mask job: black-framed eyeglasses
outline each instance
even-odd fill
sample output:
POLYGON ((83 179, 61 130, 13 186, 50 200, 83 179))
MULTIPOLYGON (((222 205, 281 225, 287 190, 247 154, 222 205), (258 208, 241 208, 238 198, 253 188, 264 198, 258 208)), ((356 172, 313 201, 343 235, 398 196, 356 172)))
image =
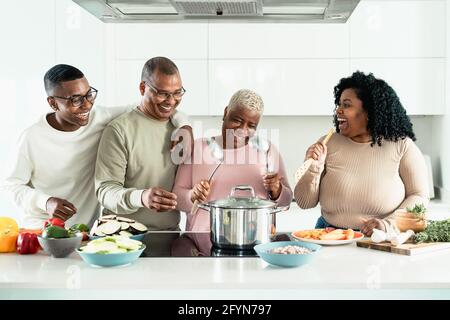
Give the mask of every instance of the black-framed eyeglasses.
POLYGON ((144 82, 145 86, 146 85, 155 92, 155 96, 160 99, 162 100, 166 100, 170 98, 170 96, 174 96, 172 97, 176 100, 182 99, 181 98, 186 92, 186 90, 182 87, 178 90, 172 93, 166 92, 161 91, 153 86, 149 83, 145 81, 144 82))
POLYGON ((86 100, 91 103, 95 103, 94 102, 97 96, 98 90, 92 87, 90 87, 89 91, 84 95, 74 95, 69 97, 53 96, 51 97, 67 100, 75 107, 79 107, 83 105, 86 98, 86 100))

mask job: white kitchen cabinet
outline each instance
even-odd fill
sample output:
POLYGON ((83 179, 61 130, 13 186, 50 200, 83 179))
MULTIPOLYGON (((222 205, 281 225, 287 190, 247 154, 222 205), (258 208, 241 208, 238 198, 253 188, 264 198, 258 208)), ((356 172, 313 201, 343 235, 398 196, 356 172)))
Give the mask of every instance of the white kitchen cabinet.
POLYGON ((350 28, 350 58, 398 57, 445 57, 446 34, 445 30, 446 22, 446 5, 444 0, 414 1, 397 1, 361 1, 348 21, 350 28))
POLYGON ((435 115, 444 114, 445 110, 445 58, 415 59, 351 59, 351 68, 352 72, 358 70, 365 72, 365 73, 372 72, 375 77, 383 79, 395 90, 407 112, 411 115, 435 115))
MULTIPOLYGON (((209 113, 208 106, 208 97, 207 66, 206 61, 198 60, 174 60, 179 69, 184 87, 187 91, 179 107, 178 108, 189 115, 205 115, 209 113)), ((139 84, 141 79, 141 74, 142 68, 146 60, 117 61, 117 69, 116 86, 114 89, 116 104, 129 104, 140 100, 139 84)))
POLYGON ((309 58, 348 58, 349 54, 349 30, 348 24, 302 24, 290 23, 278 24, 274 23, 266 24, 245 23, 235 24, 227 24, 213 23, 209 25, 209 59, 286 59, 309 58))
POLYGON ((171 59, 207 59, 207 25, 202 23, 183 24, 179 23, 172 24, 168 23, 159 24, 155 23, 141 24, 143 23, 125 23, 116 25, 116 56, 118 60, 130 59, 147 60, 155 56, 165 56, 171 59))
POLYGON ((264 115, 328 115, 332 114, 334 107, 333 88, 338 82, 340 78, 347 76, 349 72, 347 60, 339 59, 302 59, 298 60, 210 60, 209 75, 210 109, 210 113, 214 115, 222 115, 224 109, 233 93, 240 89, 247 88, 255 91, 262 96, 265 106, 264 115))
POLYGON ((102 104, 106 95, 105 76, 104 45, 104 26, 105 24, 70 0, 55 1, 56 13, 55 31, 56 35, 56 63, 64 63, 72 65, 78 68, 84 73, 90 84, 92 86, 99 90, 97 103, 102 104))

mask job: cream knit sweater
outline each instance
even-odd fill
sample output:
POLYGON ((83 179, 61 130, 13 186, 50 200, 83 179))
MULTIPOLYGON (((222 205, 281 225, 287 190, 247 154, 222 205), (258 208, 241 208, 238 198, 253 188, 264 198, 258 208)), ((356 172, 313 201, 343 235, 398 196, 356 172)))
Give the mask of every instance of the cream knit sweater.
POLYGON ((304 209, 315 207, 320 202, 322 215, 329 224, 339 227, 359 229, 362 225, 363 219, 376 218, 382 219, 386 222, 392 222, 389 218, 396 209, 412 206, 417 203, 422 203, 426 206, 429 201, 426 167, 423 156, 413 141, 409 138, 395 142, 382 140, 382 146, 375 145, 371 147, 370 143, 358 143, 335 132, 327 144, 328 151, 324 163, 314 162, 295 187, 294 196, 299 206, 304 209))

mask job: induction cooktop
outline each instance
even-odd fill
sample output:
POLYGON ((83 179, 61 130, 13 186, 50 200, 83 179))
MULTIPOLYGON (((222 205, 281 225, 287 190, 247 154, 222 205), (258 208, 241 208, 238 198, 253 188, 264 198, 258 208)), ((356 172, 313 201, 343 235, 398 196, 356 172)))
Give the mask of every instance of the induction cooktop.
MULTIPOLYGON (((238 250, 217 248, 213 246, 210 237, 210 232, 195 232, 173 231, 149 231, 145 236, 142 242, 146 245, 146 249, 141 256, 142 258, 151 257, 257 257, 255 250, 238 250)), ((291 240, 287 234, 277 234, 272 241, 284 241, 291 240)))

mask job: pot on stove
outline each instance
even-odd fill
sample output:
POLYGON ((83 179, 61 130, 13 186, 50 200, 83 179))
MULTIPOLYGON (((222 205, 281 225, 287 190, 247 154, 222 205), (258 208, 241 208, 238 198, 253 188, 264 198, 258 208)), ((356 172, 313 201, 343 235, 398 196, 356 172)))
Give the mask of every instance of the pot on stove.
POLYGON ((228 198, 212 201, 198 206, 210 212, 211 241, 214 247, 225 249, 235 249, 242 250, 253 249, 254 246, 261 243, 270 242, 275 235, 276 231, 276 213, 282 211, 289 209, 289 206, 283 207, 279 207, 275 201, 268 200, 255 197, 254 189, 250 186, 244 186, 240 185, 232 188, 228 198), (248 191, 250 196, 245 197, 235 196, 237 190, 248 191))

